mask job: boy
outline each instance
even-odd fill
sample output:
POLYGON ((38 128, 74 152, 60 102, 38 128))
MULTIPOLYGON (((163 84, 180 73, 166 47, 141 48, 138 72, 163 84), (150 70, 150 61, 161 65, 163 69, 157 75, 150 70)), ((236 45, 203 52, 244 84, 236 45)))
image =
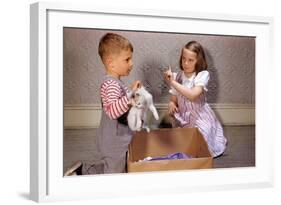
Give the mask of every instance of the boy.
MULTIPOLYGON (((132 59, 133 47, 127 39, 117 34, 112 33, 108 33, 101 38, 98 51, 106 70, 106 74, 101 85, 101 92, 102 114, 99 128, 97 130, 97 146, 102 157, 103 167, 102 169, 98 169, 94 164, 83 164, 80 162, 75 163, 66 173, 66 176, 78 174, 79 169, 84 174, 113 173, 120 173, 125 172, 126 160, 126 153, 132 138, 132 132, 129 128, 126 121, 126 115, 129 110, 131 103, 133 103, 131 99, 131 93, 120 79, 121 77, 129 75, 133 65, 132 59)), ((135 81, 132 86, 132 90, 137 89, 140 85, 140 81, 135 81)))

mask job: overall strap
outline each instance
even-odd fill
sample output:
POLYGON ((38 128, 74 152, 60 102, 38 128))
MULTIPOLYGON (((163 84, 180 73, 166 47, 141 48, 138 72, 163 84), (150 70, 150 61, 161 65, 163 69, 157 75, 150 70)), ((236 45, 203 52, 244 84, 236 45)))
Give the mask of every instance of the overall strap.
POLYGON ((112 80, 118 83, 124 93, 126 93, 126 91, 124 87, 124 85, 122 81, 118 79, 108 75, 106 75, 105 77, 104 75, 103 82, 107 80, 112 80))
POLYGON ((176 80, 175 78, 176 82, 177 82, 181 84, 182 84, 182 73, 184 72, 178 72, 176 76, 176 80))
MULTIPOLYGON (((105 75, 103 78, 103 80, 101 84, 100 85, 100 90, 101 88, 103 83, 108 80, 112 80, 118 83, 124 93, 126 93, 126 91, 123 86, 123 84, 120 80, 115 78, 108 75, 105 75)), ((102 98, 101 100, 101 105, 103 108, 102 98)))

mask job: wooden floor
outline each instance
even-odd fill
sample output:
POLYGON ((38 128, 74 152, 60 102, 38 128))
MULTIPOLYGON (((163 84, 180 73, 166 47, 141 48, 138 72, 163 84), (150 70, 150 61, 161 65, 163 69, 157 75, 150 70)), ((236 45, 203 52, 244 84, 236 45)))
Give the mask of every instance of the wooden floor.
MULTIPOLYGON (((214 168, 220 168, 243 167, 248 167, 255 166, 255 126, 224 126, 224 132, 226 137, 228 141, 227 149, 223 155, 219 157, 214 159, 214 168)), ((64 141, 63 145, 64 163, 63 165, 64 171, 74 162, 78 160, 88 163, 96 161, 98 163, 99 158, 99 154, 97 151, 95 141, 95 129, 66 129, 64 132, 64 141)))

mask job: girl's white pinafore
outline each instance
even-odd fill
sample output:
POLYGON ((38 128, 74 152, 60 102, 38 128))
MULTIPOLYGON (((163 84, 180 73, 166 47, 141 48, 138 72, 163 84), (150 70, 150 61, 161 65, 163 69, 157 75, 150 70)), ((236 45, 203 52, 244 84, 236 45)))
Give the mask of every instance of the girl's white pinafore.
MULTIPOLYGON (((191 101, 179 93, 177 92, 173 92, 176 94, 178 102, 178 112, 174 114, 174 118, 173 127, 197 127, 205 139, 208 145, 210 151, 213 157, 221 155, 225 150, 227 141, 223 133, 223 129, 215 114, 206 101, 205 93, 207 89, 206 88, 206 84, 201 86, 204 86, 204 90, 201 95, 194 100, 195 101, 191 101)), ((183 72, 181 72, 176 75, 176 81, 182 84, 183 78, 183 72)), ((191 87, 195 85, 196 77, 190 81, 191 87)), ((207 71, 203 71, 205 75, 207 71)), ((208 75, 209 80, 209 72, 208 75)), ((200 73, 196 74, 199 75, 200 73)))

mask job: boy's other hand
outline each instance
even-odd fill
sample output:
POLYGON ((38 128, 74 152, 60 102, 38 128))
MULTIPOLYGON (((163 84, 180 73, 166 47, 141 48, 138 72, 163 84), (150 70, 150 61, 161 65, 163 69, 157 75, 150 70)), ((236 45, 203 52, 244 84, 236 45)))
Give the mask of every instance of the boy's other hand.
POLYGON ((129 105, 131 106, 135 106, 136 104, 136 102, 132 97, 129 101, 129 105))

